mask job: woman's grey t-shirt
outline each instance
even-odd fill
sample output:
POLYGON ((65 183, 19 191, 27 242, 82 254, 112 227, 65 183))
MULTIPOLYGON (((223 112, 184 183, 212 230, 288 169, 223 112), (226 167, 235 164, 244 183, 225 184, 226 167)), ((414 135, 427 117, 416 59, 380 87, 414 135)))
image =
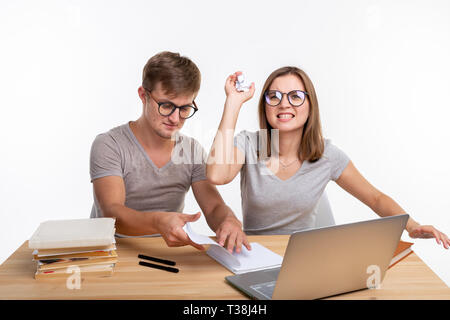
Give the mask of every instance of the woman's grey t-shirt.
POLYGON ((245 163, 242 167, 240 174, 241 180, 241 196, 244 231, 248 234, 290 234, 297 231, 314 227, 316 218, 314 209, 330 180, 337 180, 350 161, 349 157, 342 151, 332 144, 328 138, 324 142, 325 146, 323 156, 315 162, 304 161, 298 171, 288 179, 283 181, 271 172, 263 160, 258 160, 257 154, 258 138, 258 132, 251 132, 244 130, 234 137, 234 145, 245 154, 245 163))
MULTIPOLYGON (((180 134, 176 138, 176 142, 172 156, 168 163, 160 168, 154 164, 136 138, 130 128, 128 122, 97 136, 92 145, 90 157, 90 173, 91 181, 106 176, 120 176, 124 181, 126 193, 125 206, 140 211, 150 211, 183 212, 185 196, 192 184, 197 181, 206 180, 206 153, 200 144, 193 138, 180 134)), ((94 202, 90 218, 102 217, 103 214, 94 193, 94 202)))

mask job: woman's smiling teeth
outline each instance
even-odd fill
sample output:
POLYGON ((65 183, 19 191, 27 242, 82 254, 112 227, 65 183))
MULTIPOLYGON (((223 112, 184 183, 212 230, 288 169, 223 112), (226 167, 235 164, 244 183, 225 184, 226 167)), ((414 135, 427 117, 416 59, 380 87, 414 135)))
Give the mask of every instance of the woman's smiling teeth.
POLYGON ((277 118, 284 119, 289 119, 294 117, 294 115, 290 113, 281 113, 277 115, 277 118))

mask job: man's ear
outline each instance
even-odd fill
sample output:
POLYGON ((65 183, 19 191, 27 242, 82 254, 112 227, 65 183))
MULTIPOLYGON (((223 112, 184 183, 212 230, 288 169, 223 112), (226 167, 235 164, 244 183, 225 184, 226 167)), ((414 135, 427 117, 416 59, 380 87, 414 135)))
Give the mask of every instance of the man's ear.
POLYGON ((193 101, 196 99, 199 92, 200 91, 198 91, 194 93, 193 101))
POLYGON ((146 90, 141 86, 138 89, 138 94, 143 104, 145 105, 147 98, 146 90))

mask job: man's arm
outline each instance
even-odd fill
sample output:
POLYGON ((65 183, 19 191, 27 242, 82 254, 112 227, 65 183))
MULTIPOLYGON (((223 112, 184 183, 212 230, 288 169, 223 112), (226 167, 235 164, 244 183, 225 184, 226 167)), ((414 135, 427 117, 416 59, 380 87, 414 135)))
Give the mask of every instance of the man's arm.
POLYGON ((125 186, 122 178, 117 176, 107 176, 93 181, 94 192, 100 207, 105 217, 116 217, 116 231, 119 233, 132 236, 158 233, 158 231, 153 220, 154 216, 128 208, 124 205, 125 201, 125 186))
POLYGON ((125 206, 125 200, 126 194, 124 182, 122 178, 118 176, 106 176, 93 181, 94 192, 100 207, 105 217, 116 217, 116 231, 121 234, 133 236, 155 234, 159 233, 170 247, 175 246, 191 245, 203 251, 203 246, 196 244, 190 240, 182 228, 186 222, 197 220, 201 214, 190 215, 174 212, 140 212, 132 209, 125 206))
POLYGON ((209 227, 216 233, 217 241, 220 245, 225 246, 231 253, 236 246, 236 252, 240 252, 242 244, 249 250, 252 250, 246 236, 242 229, 242 224, 236 217, 230 208, 225 204, 216 187, 206 180, 203 180, 192 183, 192 187, 193 193, 204 214, 209 227))

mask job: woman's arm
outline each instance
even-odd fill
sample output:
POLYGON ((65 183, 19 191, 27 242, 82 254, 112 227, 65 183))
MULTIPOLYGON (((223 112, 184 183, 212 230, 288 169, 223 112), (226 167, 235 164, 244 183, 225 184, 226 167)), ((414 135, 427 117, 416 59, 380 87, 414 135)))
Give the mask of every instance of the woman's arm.
MULTIPOLYGON (((336 181, 338 185, 368 206, 381 217, 397 215, 406 213, 394 200, 377 189, 373 186, 360 174, 351 161, 349 163, 340 176, 336 181)), ((430 225, 422 226, 411 217, 410 217, 407 223, 406 228, 411 238, 436 238, 437 243, 442 244, 447 250, 450 246, 450 240, 446 235, 430 225)))
POLYGON ((234 146, 234 132, 240 109, 243 103, 248 100, 253 96, 255 89, 253 82, 248 92, 238 92, 235 86, 237 76, 242 72, 237 72, 226 79, 225 89, 227 96, 221 121, 209 154, 206 169, 206 174, 210 183, 217 185, 227 184, 234 179, 242 167, 245 160, 245 156, 239 149, 234 146))

